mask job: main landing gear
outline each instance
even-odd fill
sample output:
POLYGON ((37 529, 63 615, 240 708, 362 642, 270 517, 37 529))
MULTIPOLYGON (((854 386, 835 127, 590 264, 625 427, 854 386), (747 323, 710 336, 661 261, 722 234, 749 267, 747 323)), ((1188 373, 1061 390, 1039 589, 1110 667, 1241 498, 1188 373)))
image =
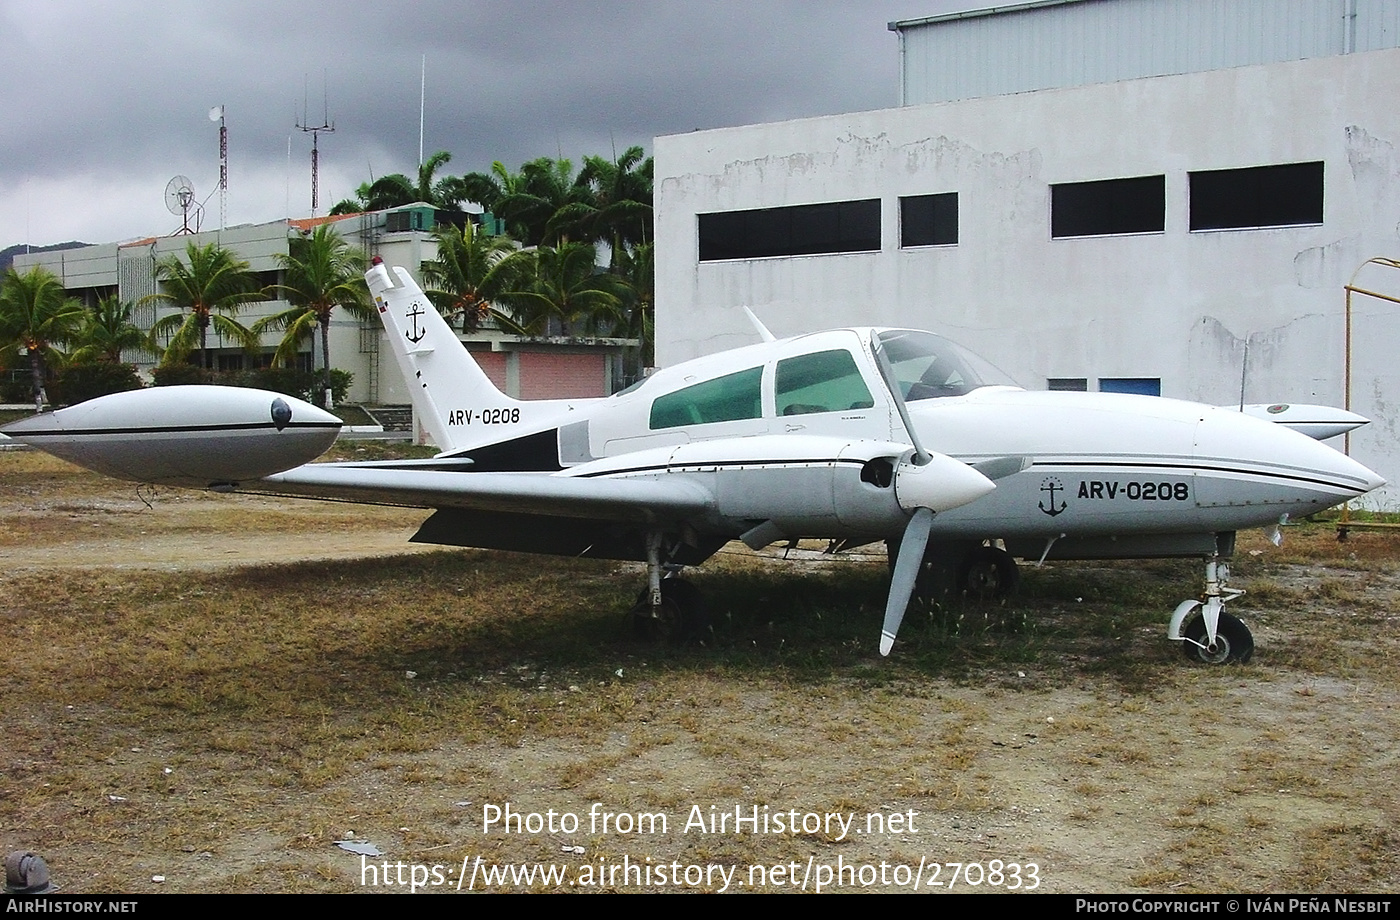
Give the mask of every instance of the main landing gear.
POLYGON ((641 639, 681 643, 701 639, 709 630, 710 622, 702 594, 696 585, 678 576, 682 566, 662 561, 664 536, 660 534, 649 534, 647 540, 648 586, 642 589, 629 613, 635 635, 641 639))
MULTIPOLYGON (((1019 570, 1014 557, 998 545, 930 541, 916 582, 915 596, 928 604, 947 596, 960 597, 975 603, 992 603, 1002 601, 1012 592, 1019 580, 1019 570)), ((898 556, 900 540, 887 540, 887 552, 891 574, 898 556)))
POLYGON ((990 545, 982 545, 969 552, 958 566, 956 580, 958 590, 962 596, 974 601, 987 603, 1004 599, 1014 588, 1020 576, 1014 557, 1004 549, 990 545))
POLYGON ((639 594, 636 602, 629 612, 634 634, 639 639, 647 641, 681 643, 702 639, 709 630, 710 623, 702 592, 691 582, 673 574, 660 581, 661 599, 659 605, 652 605, 649 588, 644 588, 639 594))
POLYGON ((1229 566, 1219 552, 1207 558, 1204 599, 1183 601, 1174 612, 1169 625, 1168 638, 1182 643, 1183 654, 1191 661, 1206 664, 1247 663, 1253 655, 1254 641, 1251 632, 1242 620, 1224 611, 1224 603, 1243 595, 1243 589, 1228 588, 1229 566))

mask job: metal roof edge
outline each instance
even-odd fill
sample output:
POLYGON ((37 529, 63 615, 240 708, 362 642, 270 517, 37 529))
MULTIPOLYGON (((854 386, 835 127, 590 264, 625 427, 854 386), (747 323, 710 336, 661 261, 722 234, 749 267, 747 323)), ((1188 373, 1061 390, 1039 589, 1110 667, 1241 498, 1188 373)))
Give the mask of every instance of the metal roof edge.
POLYGON ((1029 0, 1027 2, 998 6, 987 7, 908 20, 891 21, 886 25, 889 31, 899 32, 906 28, 987 16, 1020 12, 1034 9, 1066 5, 1081 2, 1085 0, 1029 0))

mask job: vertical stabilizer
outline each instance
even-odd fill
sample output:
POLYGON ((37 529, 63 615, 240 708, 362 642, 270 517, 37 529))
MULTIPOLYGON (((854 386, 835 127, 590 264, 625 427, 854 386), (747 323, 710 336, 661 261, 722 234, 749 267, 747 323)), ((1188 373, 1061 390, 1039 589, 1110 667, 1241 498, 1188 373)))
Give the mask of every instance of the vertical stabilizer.
POLYGON ((451 451, 482 439, 471 437, 481 429, 471 424, 472 415, 495 409, 518 407, 522 404, 502 393, 490 380, 406 270, 395 266, 392 277, 387 266, 377 259, 365 277, 388 336, 390 346, 409 387, 414 408, 421 423, 442 451, 451 451))

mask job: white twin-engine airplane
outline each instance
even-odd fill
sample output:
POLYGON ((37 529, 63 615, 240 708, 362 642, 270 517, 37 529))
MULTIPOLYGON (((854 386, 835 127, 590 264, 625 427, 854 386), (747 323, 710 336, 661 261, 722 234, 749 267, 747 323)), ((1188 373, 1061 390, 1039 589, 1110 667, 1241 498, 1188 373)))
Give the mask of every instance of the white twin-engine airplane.
POLYGON ((541 553, 646 561, 650 580, 634 612, 641 622, 688 632, 699 615, 697 589, 674 575, 682 566, 699 564, 734 538, 754 548, 801 538, 828 538, 832 551, 885 540, 894 564, 879 650, 888 655, 913 592, 927 582, 926 565, 953 565, 964 587, 1004 589, 1015 576, 1015 559, 1195 556, 1207 560, 1205 599, 1184 601, 1172 615, 1167 633, 1194 659, 1213 663, 1248 660, 1254 643, 1246 626, 1221 608, 1240 592, 1226 585, 1235 531, 1319 511, 1383 485, 1377 474, 1286 424, 1324 438, 1366 422, 1359 416, 1319 407, 1271 407, 1249 413, 1162 398, 1094 393, 1029 392, 1015 386, 989 364, 936 334, 907 330, 856 327, 777 340, 755 320, 762 343, 684 362, 609 398, 527 401, 508 398, 492 384, 406 271, 376 262, 366 276, 422 423, 443 452, 430 461, 308 464, 335 440, 340 420, 300 400, 261 391, 216 387, 167 387, 117 394, 10 424, 4 433, 92 469, 135 481, 433 508, 414 541, 541 553))

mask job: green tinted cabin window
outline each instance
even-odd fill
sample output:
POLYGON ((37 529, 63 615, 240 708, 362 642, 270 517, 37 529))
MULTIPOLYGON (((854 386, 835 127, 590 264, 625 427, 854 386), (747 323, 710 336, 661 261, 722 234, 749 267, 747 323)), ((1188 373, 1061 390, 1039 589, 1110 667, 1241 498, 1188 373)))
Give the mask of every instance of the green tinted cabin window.
POLYGON ((779 415, 796 415, 873 408, 873 400, 849 351, 839 349, 786 359, 778 362, 776 376, 776 410, 779 415))
POLYGON ((650 429, 659 429, 709 423, 757 418, 761 416, 760 384, 763 368, 758 367, 700 383, 657 398, 651 406, 650 429))

